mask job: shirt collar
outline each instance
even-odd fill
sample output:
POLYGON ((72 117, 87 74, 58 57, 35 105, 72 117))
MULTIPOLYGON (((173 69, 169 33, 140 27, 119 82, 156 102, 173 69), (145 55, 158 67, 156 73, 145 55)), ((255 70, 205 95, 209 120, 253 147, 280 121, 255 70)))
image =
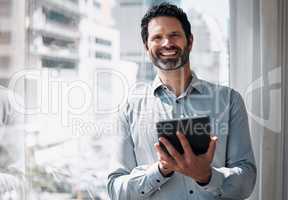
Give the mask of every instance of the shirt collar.
MULTIPOLYGON (((195 73, 192 70, 192 79, 189 84, 185 92, 187 92, 187 94, 191 94, 193 92, 193 88, 194 89, 199 93, 201 94, 203 90, 202 89, 201 80, 199 80, 195 73)), ((167 86, 165 86, 160 79, 161 78, 157 75, 154 80, 152 84, 152 89, 154 96, 156 96, 159 89, 162 89, 167 86)))

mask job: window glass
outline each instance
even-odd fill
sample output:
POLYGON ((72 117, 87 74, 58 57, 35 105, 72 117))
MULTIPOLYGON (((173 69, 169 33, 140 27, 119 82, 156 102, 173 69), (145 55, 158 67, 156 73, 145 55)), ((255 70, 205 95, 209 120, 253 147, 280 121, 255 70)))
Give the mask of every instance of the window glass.
MULTIPOLYGON (((149 84, 153 81, 156 75, 156 69, 151 63, 141 39, 140 21, 148 7, 164 1, 148 0, 67 0, 58 1, 48 0, 43 1, 35 0, 28 0, 26 5, 22 7, 25 17, 12 19, 21 27, 26 27, 24 34, 12 30, 11 35, 17 35, 16 42, 26 39, 24 46, 10 46, 18 51, 6 57, 1 56, 5 51, 1 45, 9 43, 11 39, 10 34, 2 31, 0 35, 0 66, 6 66, 16 71, 20 71, 28 68, 34 70, 31 76, 27 76, 25 98, 29 114, 26 119, 29 128, 26 138, 27 164, 26 168, 29 184, 28 200, 61 199, 107 199, 106 183, 109 161, 113 153, 113 147, 110 143, 113 139, 115 120, 117 114, 133 88, 149 84), (12 66, 10 64, 23 59, 22 65, 12 66), (24 48, 26 52, 19 51, 24 48)), ((192 31, 194 35, 194 45, 190 58, 192 68, 200 78, 214 82, 228 85, 229 53, 228 23, 229 19, 228 0, 218 0, 216 4, 207 0, 177 0, 169 1, 182 7, 186 11, 192 26, 192 31)), ((9 0, 0 0, 0 16, 13 15, 9 0)))
POLYGON ((12 0, 0 0, 0 16, 3 17, 10 17, 12 13, 11 14, 12 8, 12 0))

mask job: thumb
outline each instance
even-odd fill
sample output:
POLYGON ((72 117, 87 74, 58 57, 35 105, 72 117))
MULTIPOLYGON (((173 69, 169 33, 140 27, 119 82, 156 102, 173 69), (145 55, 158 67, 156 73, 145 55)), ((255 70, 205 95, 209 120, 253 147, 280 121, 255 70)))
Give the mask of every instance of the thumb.
POLYGON ((211 136, 211 142, 210 140, 209 147, 207 153, 206 152, 209 161, 212 162, 216 148, 216 144, 218 140, 218 137, 217 136, 213 136, 212 138, 211 136))

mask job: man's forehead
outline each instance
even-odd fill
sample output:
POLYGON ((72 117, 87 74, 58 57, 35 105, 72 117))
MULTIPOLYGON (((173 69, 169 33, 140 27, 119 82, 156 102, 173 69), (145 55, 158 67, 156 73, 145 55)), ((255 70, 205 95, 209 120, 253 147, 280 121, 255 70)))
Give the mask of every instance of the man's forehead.
POLYGON ((182 28, 180 21, 176 18, 175 17, 159 16, 160 17, 156 17, 151 20, 148 25, 148 30, 149 32, 153 31, 154 32, 166 30, 166 31, 168 30, 172 32, 176 32, 183 31, 182 28))

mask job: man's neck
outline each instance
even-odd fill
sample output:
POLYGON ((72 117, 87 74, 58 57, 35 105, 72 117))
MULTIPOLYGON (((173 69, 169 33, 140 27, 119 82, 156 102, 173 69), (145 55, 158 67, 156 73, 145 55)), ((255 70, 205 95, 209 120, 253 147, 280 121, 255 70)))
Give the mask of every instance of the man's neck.
POLYGON ((163 84, 165 84, 177 97, 179 96, 185 91, 189 84, 191 80, 192 76, 192 73, 189 64, 188 64, 183 67, 176 70, 166 71, 162 70, 158 70, 158 75, 163 84))

